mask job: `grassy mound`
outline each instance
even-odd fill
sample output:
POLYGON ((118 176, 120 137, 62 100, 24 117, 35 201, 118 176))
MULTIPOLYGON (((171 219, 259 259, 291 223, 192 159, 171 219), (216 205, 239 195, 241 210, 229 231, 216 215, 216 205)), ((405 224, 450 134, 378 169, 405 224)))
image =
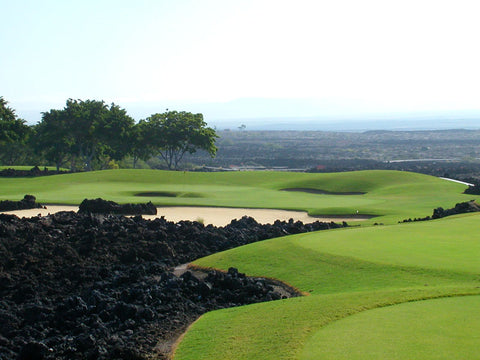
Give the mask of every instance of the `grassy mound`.
MULTIPOLYGON (((323 358, 323 351, 328 351, 324 342, 318 343, 325 326, 338 320, 363 311, 418 300, 480 293, 479 264, 476 260, 480 254, 480 239, 475 234, 480 215, 468 215, 429 222, 365 228, 346 229, 280 238, 246 246, 221 253, 196 261, 197 265, 223 268, 227 264, 238 267, 249 274, 261 274, 283 280, 312 295, 303 298, 236 309, 209 314, 196 323, 186 335, 178 350, 176 359, 208 358, 215 359, 244 359, 253 358, 272 359, 323 358), (228 346, 233 346, 235 353, 228 353, 228 346)), ((422 337, 425 330, 418 330, 417 336, 422 337)), ((443 328, 436 327, 437 332, 443 333, 443 328)), ((364 358, 370 358, 369 354, 363 353, 364 358)), ((472 326, 478 326, 473 319, 472 326)), ((345 332, 350 331, 346 325, 345 332)))
POLYGON ((478 357, 478 343, 480 339, 480 317, 476 316, 480 305, 480 296, 469 296, 467 297, 445 298, 397 305, 363 312, 326 326, 312 336, 306 344, 301 359, 333 359, 337 360, 344 359, 352 360, 361 359, 398 359, 473 359, 478 357))

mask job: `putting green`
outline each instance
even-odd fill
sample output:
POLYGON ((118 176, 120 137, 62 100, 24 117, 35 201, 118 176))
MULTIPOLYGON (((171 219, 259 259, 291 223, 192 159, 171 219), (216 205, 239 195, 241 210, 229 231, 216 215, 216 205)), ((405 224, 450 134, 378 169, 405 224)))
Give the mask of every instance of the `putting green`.
POLYGON ((318 359, 331 360, 396 359, 400 360, 419 359, 427 360, 442 359, 473 359, 478 358, 478 346, 480 342, 480 296, 475 296, 447 298, 407 303, 371 310, 356 314, 326 326, 314 334, 306 344, 300 360, 314 360, 318 359))
POLYGON ((200 266, 218 268, 226 270, 232 265, 247 273, 256 276, 265 276, 280 279, 306 292, 328 294, 342 292, 374 290, 428 285, 429 286, 452 285, 467 281, 477 281, 480 270, 480 235, 477 230, 480 222, 480 214, 475 214, 441 219, 433 221, 364 228, 351 228, 303 234, 259 242, 212 255, 194 262, 200 266))
MULTIPOLYGON (((418 300, 480 293, 479 265, 477 260, 480 256, 479 239, 477 233, 480 215, 476 214, 425 222, 377 227, 344 229, 285 237, 252 244, 220 253, 195 261, 198 265, 226 269, 232 265, 249 274, 278 278, 312 295, 306 297, 229 310, 229 313, 213 312, 200 319, 186 335, 179 348, 177 359, 197 359, 201 352, 204 359, 241 359, 258 358, 258 349, 262 349, 262 359, 299 359, 301 354, 315 354, 310 350, 306 352, 307 346, 316 350, 316 334, 325 326, 363 311, 418 300), (223 356, 228 346, 236 350, 223 356)), ((452 340, 452 348, 463 345, 452 340)), ((423 359, 422 356, 410 356, 410 359, 423 359)), ((439 324, 435 331, 444 331, 439 324)))

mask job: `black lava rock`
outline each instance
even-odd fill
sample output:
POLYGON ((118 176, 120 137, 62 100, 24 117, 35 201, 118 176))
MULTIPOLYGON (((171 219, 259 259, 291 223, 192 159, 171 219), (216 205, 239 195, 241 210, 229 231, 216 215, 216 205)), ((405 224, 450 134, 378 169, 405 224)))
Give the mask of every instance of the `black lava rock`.
POLYGON ((115 202, 101 199, 102 198, 92 199, 93 200, 85 199, 83 200, 79 207, 79 212, 82 213, 114 214, 131 215, 156 215, 157 211, 156 207, 150 202, 143 204, 119 204, 115 202))
POLYGON ((2 359, 145 359, 151 355, 161 358, 168 352, 168 346, 158 347, 158 342, 172 343, 194 320, 207 311, 299 295, 294 290, 281 288, 278 284, 262 279, 249 278, 232 267, 226 273, 218 271, 201 272, 194 270, 174 274, 174 267, 213 253, 256 241, 284 235, 344 226, 338 224, 317 222, 312 224, 290 221, 277 221, 271 225, 261 225, 251 218, 245 217, 221 228, 189 221, 169 222, 162 218, 146 220, 139 216, 131 218, 117 215, 104 215, 88 213, 62 212, 48 216, 18 219, 15 215, 0 214, 0 353, 2 359))
POLYGON ((35 196, 31 195, 25 195, 23 199, 19 201, 12 201, 8 200, 0 201, 0 211, 11 211, 28 209, 41 208, 45 208, 40 204, 36 203, 36 199, 35 196))

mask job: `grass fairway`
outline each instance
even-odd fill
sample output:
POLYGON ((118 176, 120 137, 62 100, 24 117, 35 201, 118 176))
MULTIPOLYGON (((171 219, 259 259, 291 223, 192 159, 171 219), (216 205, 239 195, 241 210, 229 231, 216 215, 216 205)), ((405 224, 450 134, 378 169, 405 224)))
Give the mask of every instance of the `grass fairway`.
MULTIPOLYGON (((347 358, 384 358, 435 359, 425 355, 428 350, 427 335, 434 334, 438 342, 456 328, 448 328, 448 311, 458 303, 473 313, 478 306, 478 297, 455 297, 462 295, 480 295, 480 236, 478 230, 480 215, 472 214, 425 222, 398 224, 401 219, 430 216, 433 208, 440 206, 446 208, 477 197, 463 194, 464 185, 420 174, 391 171, 367 171, 327 174, 260 172, 199 173, 145 170, 113 170, 97 172, 59 175, 35 178, 0 179, 1 199, 21 199, 27 193, 34 194, 39 202, 57 204, 79 204, 83 199, 100 197, 122 203, 152 201, 155 205, 216 206, 305 210, 312 215, 353 215, 357 213, 377 216, 361 226, 286 237, 261 242, 213 255, 195 262, 199 266, 227 269, 232 265, 249 275, 272 277, 286 282, 309 294, 304 297, 223 310, 206 314, 191 327, 180 344, 175 356, 175 360, 200 359, 294 359, 343 358, 330 352, 327 343, 340 344, 342 338, 348 341, 348 333, 364 331, 366 339, 371 331, 370 323, 385 326, 381 319, 390 318, 400 326, 410 323, 401 317, 413 308, 432 323, 431 327, 419 327, 411 334, 420 341, 411 349, 408 339, 394 344, 392 350, 364 341, 351 344, 347 358), (285 189, 314 189, 338 194, 316 194, 311 192, 281 191, 285 189), (421 301, 449 297, 453 300, 421 301), (369 226, 375 222, 386 224, 382 226, 369 226)), ((455 316, 464 320, 464 328, 458 330, 459 338, 444 348, 446 353, 453 351, 458 358, 469 358, 471 329, 478 330, 478 321, 458 311, 455 316), (462 347, 467 349, 463 352, 454 350, 462 347)))
MULTIPOLYGON (((330 351, 324 342, 316 341, 323 338, 322 333, 340 319, 348 319, 351 315, 378 308, 395 309, 391 305, 420 300, 470 294, 480 294, 480 264, 477 260, 480 255, 480 235, 475 231, 480 220, 480 215, 469 215, 427 222, 377 227, 346 229, 285 237, 248 245, 195 261, 199 265, 225 269, 229 266, 235 266, 249 274, 262 275, 281 279, 312 295, 299 299, 292 299, 211 313, 204 317, 191 328, 180 345, 175 359, 322 359, 330 351), (236 351, 223 356, 229 346, 235 347, 236 351), (202 346, 201 352, 197 347, 197 343, 202 346)), ((403 356, 393 356, 372 344, 372 349, 382 353, 376 358, 392 358, 429 359, 422 352, 404 348, 400 342, 396 350, 403 356)), ((431 330, 440 338, 449 334, 450 329, 444 329, 446 318, 430 328, 418 329, 416 334, 420 339, 431 330)), ((338 357, 335 352, 331 359, 356 358, 375 358, 375 352, 371 357, 366 348, 359 349, 352 346, 352 352, 358 351, 355 356, 338 357)), ((432 307, 430 312, 428 305, 423 309, 432 316, 443 307, 432 307)), ((464 337, 469 338, 469 320, 464 323, 464 337)), ((463 343, 454 341, 449 348, 461 347, 463 343)), ((477 319, 472 320, 471 329, 478 327, 477 319)), ((368 338, 370 327, 363 330, 368 338)), ((345 333, 350 323, 345 320, 345 333)))
POLYGON ((322 174, 272 172, 239 172, 217 173, 176 172, 150 170, 107 170, 95 172, 68 174, 34 178, 0 178, 1 199, 21 199, 26 192, 35 195, 38 201, 49 204, 67 204, 78 205, 83 199, 100 197, 122 203, 137 203, 151 200, 155 205, 216 206, 257 208, 271 208, 308 211, 310 215, 332 215, 349 216, 357 214, 378 215, 372 222, 394 223, 409 217, 423 217, 431 214, 433 208, 440 206, 447 208, 475 197, 462 194, 466 186, 433 177, 419 174, 394 171, 364 171, 344 173, 322 174), (331 195, 281 191, 290 188, 305 188, 335 192, 364 192, 364 195, 331 195), (165 196, 134 196, 140 193, 156 193, 164 193, 165 196))
POLYGON ((323 359, 327 360, 394 359, 473 359, 478 358, 478 345, 480 341, 480 296, 469 296, 466 297, 447 298, 407 303, 363 312, 333 323, 323 328, 310 338, 306 345, 301 358, 307 360, 323 359))

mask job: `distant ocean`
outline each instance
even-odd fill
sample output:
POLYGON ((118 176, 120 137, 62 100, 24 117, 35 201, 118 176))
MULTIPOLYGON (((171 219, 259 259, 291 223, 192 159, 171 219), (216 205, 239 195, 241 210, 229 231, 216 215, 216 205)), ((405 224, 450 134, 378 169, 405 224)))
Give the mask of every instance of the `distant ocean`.
POLYGON ((398 118, 388 119, 390 118, 370 120, 372 119, 363 120, 359 119, 351 120, 347 119, 343 120, 320 120, 300 118, 276 119, 271 118, 265 119, 258 119, 214 120, 209 122, 209 126, 213 126, 219 130, 238 130, 241 125, 245 125, 245 130, 255 130, 284 131, 288 130, 299 131, 322 131, 359 132, 375 130, 402 131, 443 130, 459 129, 474 130, 480 130, 480 117, 477 119, 458 119, 454 118, 450 119, 434 118, 410 118, 404 119, 398 118))

